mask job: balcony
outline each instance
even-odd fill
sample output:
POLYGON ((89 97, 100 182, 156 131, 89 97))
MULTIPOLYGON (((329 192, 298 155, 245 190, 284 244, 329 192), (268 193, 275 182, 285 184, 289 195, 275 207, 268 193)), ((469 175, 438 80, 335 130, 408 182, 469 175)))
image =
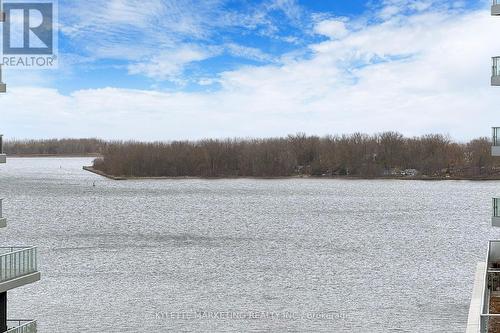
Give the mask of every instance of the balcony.
POLYGON ((492 156, 500 156, 500 127, 493 127, 492 144, 492 156))
POLYGON ((500 56, 498 56, 492 58, 492 70, 491 85, 494 86, 500 86, 500 56))
POLYGON ((483 272, 482 283, 482 293, 480 301, 480 325, 479 333, 496 332, 500 327, 499 323, 500 313, 497 307, 499 298, 500 284, 500 241, 490 241, 489 243, 486 261, 486 268, 483 272))
POLYGON ((37 247, 8 247, 6 248, 0 248, 0 293, 39 281, 40 279, 40 274, 37 267, 37 247))
POLYGON ((499 16, 500 14, 500 0, 493 0, 492 3, 491 11, 491 15, 495 16, 499 16))
POLYGON ((9 320, 7 323, 8 330, 3 333, 36 333, 37 331, 37 325, 36 321, 30 320, 9 320))
POLYGON ((500 227, 500 198, 494 198, 493 201, 493 207, 492 226, 495 227, 500 227))
POLYGON ((0 198, 0 228, 5 228, 7 225, 7 219, 3 217, 3 199, 0 198))
POLYGON ((6 163, 6 154, 4 154, 3 145, 3 135, 0 134, 0 163, 6 163))
POLYGON ((500 241, 489 241, 488 252, 486 260, 486 269, 482 270, 478 281, 480 285, 481 296, 478 300, 478 308, 473 310, 478 313, 480 319, 478 324, 480 330, 473 329, 473 327, 468 332, 492 333, 500 331, 500 241))

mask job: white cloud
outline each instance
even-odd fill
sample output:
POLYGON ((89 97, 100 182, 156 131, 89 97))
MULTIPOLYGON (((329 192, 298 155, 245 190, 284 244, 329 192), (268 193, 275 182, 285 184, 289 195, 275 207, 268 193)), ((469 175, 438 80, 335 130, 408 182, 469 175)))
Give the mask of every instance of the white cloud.
POLYGON ((166 51, 163 51, 147 60, 129 65, 128 68, 130 74, 140 74, 155 79, 176 81, 187 65, 191 63, 201 61, 213 56, 217 50, 203 49, 194 45, 185 45, 178 48, 166 51))
POLYGON ((209 86, 214 84, 218 82, 216 79, 210 78, 200 78, 197 83, 202 86, 209 86))
POLYGON ((234 43, 230 43, 226 45, 228 52, 234 56, 263 62, 269 62, 275 59, 270 55, 265 53, 259 49, 240 45, 234 43))
POLYGON ((403 8, 397 6, 391 5, 387 5, 389 6, 386 6, 381 10, 379 14, 380 18, 384 19, 388 19, 393 16, 400 13, 403 9, 403 8))
POLYGON ((296 0, 271 0, 267 6, 268 9, 275 10, 280 10, 290 19, 296 21, 300 21, 301 17, 303 14, 303 10, 296 0))
MULTIPOLYGON (((309 57, 284 57, 281 63, 262 66, 250 66, 222 73, 216 78, 203 78, 204 82, 217 82, 222 86, 218 91, 169 93, 109 88, 79 91, 65 97, 55 90, 11 87, 10 94, 0 97, 0 120, 7 135, 19 137, 84 136, 97 136, 106 138, 171 139, 235 136, 260 136, 283 135, 300 131, 318 134, 394 130, 413 135, 435 132, 448 133, 459 139, 489 135, 489 129, 497 117, 497 107, 500 103, 500 91, 489 87, 490 57, 500 53, 500 44, 494 43, 500 20, 490 17, 486 10, 464 13, 428 9, 417 13, 392 16, 377 23, 358 27, 339 40, 336 34, 331 34, 332 39, 310 46, 309 57)), ((148 75, 172 75, 189 61, 196 61, 206 56, 201 50, 187 48, 182 54, 168 53, 151 60, 150 67, 138 67, 137 70, 148 75), (178 64, 172 67, 165 62, 172 62, 178 64)))
POLYGON ((186 81, 182 71, 190 62, 196 62, 226 50, 236 56, 264 62, 272 61, 271 56, 259 49, 240 45, 226 36, 221 40, 216 39, 222 30, 228 29, 239 30, 271 38, 280 38, 289 41, 296 41, 293 36, 283 37, 278 35, 280 28, 274 16, 275 12, 283 13, 289 21, 300 26, 304 11, 295 0, 278 0, 266 1, 261 4, 246 4, 243 10, 230 9, 226 0, 112 0, 108 1, 92 0, 81 2, 62 0, 61 6, 65 9, 62 13, 60 28, 71 45, 70 49, 78 50, 80 58, 73 57, 73 59, 93 59, 97 61, 104 59, 120 60, 133 63, 128 68, 131 73, 142 74, 157 80, 169 80, 175 82, 182 82, 186 81), (187 44, 198 47, 195 51, 175 50, 187 44), (209 52, 199 51, 209 48, 209 52), (213 52, 217 47, 219 52, 213 52))
POLYGON ((315 32, 319 34, 327 36, 331 38, 341 38, 346 36, 349 32, 344 21, 335 19, 329 20, 324 20, 318 23, 315 27, 315 32))

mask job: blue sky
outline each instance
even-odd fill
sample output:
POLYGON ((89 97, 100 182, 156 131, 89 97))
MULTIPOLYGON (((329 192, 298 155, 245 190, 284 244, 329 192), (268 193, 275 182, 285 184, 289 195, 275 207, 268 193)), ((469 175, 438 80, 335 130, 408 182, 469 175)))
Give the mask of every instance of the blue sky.
MULTIPOLYGON (((314 32, 315 26, 321 21, 331 19, 381 21, 372 13, 384 9, 384 3, 391 2, 348 0, 297 1, 283 0, 251 1, 247 0, 233 1, 111 1, 106 4, 101 1, 89 1, 81 6, 72 1, 61 1, 61 23, 64 27, 60 35, 60 49, 63 65, 70 67, 71 74, 61 77, 58 73, 55 87, 66 94, 79 89, 113 87, 175 91, 211 90, 219 87, 206 84, 220 73, 237 69, 243 66, 264 66, 279 63, 281 56, 297 52, 299 56, 307 57, 310 52, 308 46, 328 39, 328 37, 314 32), (131 19, 135 24, 128 23, 127 19, 110 22, 117 17, 125 17, 136 14, 144 16, 131 19), (103 14, 93 17, 94 9, 103 14), (75 57, 83 61, 74 63, 75 57), (173 9, 174 14, 167 13, 173 9)), ((459 3, 462 8, 477 8, 481 3, 474 1, 459 3)), ((413 1, 418 4, 427 1, 413 1)))
POLYGON ((489 134, 489 127, 495 125, 494 111, 500 92, 496 93, 488 86, 490 56, 500 52, 500 46, 492 42, 500 28, 500 19, 491 18, 488 13, 489 1, 383 0, 323 0, 319 1, 281 0, 252 1, 248 0, 89 0, 85 1, 59 0, 59 70, 41 71, 5 70, 4 80, 9 84, 9 94, 0 97, 0 124, 8 136, 22 138, 55 137, 98 137, 116 139, 164 140, 215 137, 279 136, 297 132, 321 135, 361 131, 371 133, 394 129, 410 136, 434 132, 447 133, 460 140, 489 134))
POLYGON ((211 85, 206 84, 220 73, 237 69, 243 66, 260 66, 276 64, 281 56, 294 52, 307 56, 309 44, 327 39, 314 33, 314 24, 320 20, 332 17, 357 17, 378 6, 357 0, 343 1, 248 1, 170 1, 149 1, 144 2, 124 1, 115 1, 116 7, 110 8, 96 1, 94 7, 110 10, 106 15, 85 23, 86 14, 76 18, 72 14, 82 8, 71 1, 61 2, 61 20, 63 25, 69 25, 60 35, 60 52, 71 56, 67 60, 72 61, 75 56, 87 60, 81 63, 65 63, 65 56, 61 58, 64 65, 71 67, 71 73, 55 83, 60 92, 68 93, 78 89, 100 88, 109 86, 136 89, 177 90, 188 91, 218 89, 216 82, 211 85), (134 26, 120 20, 115 24, 108 24, 109 17, 132 15, 135 11, 142 13, 150 24, 139 22, 134 26), (168 54, 167 58, 172 64, 166 67, 150 68, 144 62, 153 61, 153 67, 159 63, 153 60, 164 52, 168 54), (158 3, 166 12, 170 7, 175 7, 175 15, 147 11, 148 3, 157 9, 158 3), (114 32, 101 41, 98 34, 108 28, 114 32), (73 28, 76 21, 80 27, 78 31, 64 32, 73 28), (178 21, 186 20, 185 26, 177 27, 178 21), (150 33, 156 34, 151 38, 150 33))

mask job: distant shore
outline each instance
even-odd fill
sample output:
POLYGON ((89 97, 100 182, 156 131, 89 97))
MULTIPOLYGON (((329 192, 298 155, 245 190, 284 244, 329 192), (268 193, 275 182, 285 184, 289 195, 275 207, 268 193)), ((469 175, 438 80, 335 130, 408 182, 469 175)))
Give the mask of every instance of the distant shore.
POLYGON ((102 156, 99 154, 7 154, 8 159, 9 158, 37 158, 50 157, 71 158, 79 158, 77 157, 86 158, 96 158, 102 156))
POLYGON ((431 181, 495 181, 500 180, 500 177, 431 177, 427 176, 407 177, 396 177, 392 176, 370 177, 340 176, 317 176, 301 175, 282 177, 261 177, 239 176, 202 177, 185 176, 179 177, 133 177, 115 176, 107 174, 99 170, 94 169, 92 166, 84 166, 83 170, 87 171, 112 180, 173 180, 196 179, 205 179, 209 180, 226 179, 256 179, 269 180, 292 179, 328 179, 351 180, 401 180, 403 181, 408 180, 431 181))
POLYGON ((258 138, 209 138, 197 140, 144 142, 138 141, 108 141, 97 139, 12 140, 4 142, 4 151, 13 157, 68 158, 76 157, 94 159, 85 170, 114 180, 137 179, 295 179, 299 178, 320 179, 376 179, 441 181, 446 180, 500 180, 500 160, 491 156, 492 141, 484 137, 473 139, 466 142, 458 142, 443 134, 430 134, 417 137, 406 137, 396 132, 365 134, 356 132, 351 134, 337 134, 317 136, 300 133, 280 137, 258 138))

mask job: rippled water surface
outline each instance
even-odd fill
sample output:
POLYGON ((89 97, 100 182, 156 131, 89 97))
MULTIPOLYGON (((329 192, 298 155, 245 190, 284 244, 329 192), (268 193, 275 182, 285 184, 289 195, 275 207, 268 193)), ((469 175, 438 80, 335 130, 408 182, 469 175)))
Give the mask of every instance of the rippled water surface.
POLYGON ((4 213, 9 218, 8 228, 0 231, 2 245, 39 245, 42 282, 9 293, 10 317, 39 319, 40 332, 52 333, 85 332, 372 332, 464 332, 476 263, 484 258, 488 238, 500 238, 500 233, 489 226, 491 197, 500 194, 500 182, 457 182, 306 180, 177 180, 111 181, 80 170, 91 161, 84 158, 36 158, 32 159, 9 159, 8 164, 0 167, 0 194, 6 198, 4 213))

